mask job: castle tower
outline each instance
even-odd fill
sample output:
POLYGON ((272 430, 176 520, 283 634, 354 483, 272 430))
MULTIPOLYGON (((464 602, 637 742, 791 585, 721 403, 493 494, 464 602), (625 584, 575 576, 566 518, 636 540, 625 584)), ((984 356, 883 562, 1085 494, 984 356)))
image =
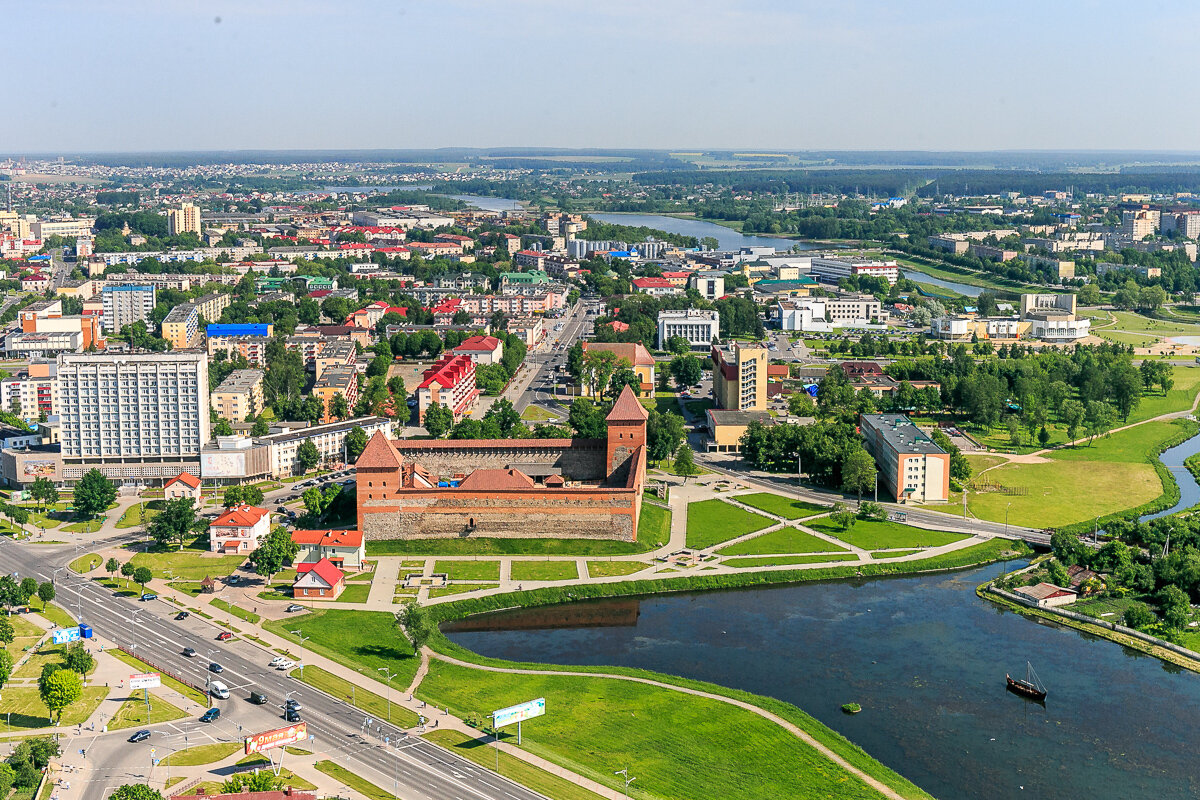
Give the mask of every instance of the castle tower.
POLYGON ((608 428, 606 462, 610 477, 624 465, 634 451, 646 445, 648 412, 640 403, 628 385, 623 389, 606 418, 608 428))
POLYGON ((366 501, 386 499, 400 487, 402 458, 392 445, 382 429, 374 434, 360 455, 355 465, 358 512, 358 528, 363 531, 363 505, 366 501))

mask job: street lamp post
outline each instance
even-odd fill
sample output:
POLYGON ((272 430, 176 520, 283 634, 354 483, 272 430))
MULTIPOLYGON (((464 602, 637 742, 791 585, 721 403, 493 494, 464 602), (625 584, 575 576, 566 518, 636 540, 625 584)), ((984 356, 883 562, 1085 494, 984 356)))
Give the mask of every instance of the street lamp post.
POLYGON ((392 679, 397 676, 387 667, 381 667, 376 669, 378 671, 386 673, 388 689, 387 693, 388 713, 388 720, 391 721, 390 690, 392 679))
MULTIPOLYGON (((303 649, 304 642, 311 638, 302 636, 300 630, 295 630, 290 632, 300 638, 300 647, 303 649)), ((300 677, 303 681, 304 664, 303 657, 301 657, 300 665, 300 677)))
POLYGON ((1005 537, 1007 537, 1008 533, 1009 524, 1008 523, 1009 515, 1009 511, 1011 507, 1012 503, 1011 502, 1006 506, 1005 527, 1005 537))
POLYGON ((619 775, 623 777, 624 783, 624 792, 626 797, 630 796, 628 790, 631 783, 636 780, 636 777, 629 777, 628 773, 628 769, 627 767, 613 773, 615 775, 619 775))
POLYGON ((800 494, 802 475, 802 458, 799 452, 796 456, 797 464, 797 501, 800 501, 800 494))

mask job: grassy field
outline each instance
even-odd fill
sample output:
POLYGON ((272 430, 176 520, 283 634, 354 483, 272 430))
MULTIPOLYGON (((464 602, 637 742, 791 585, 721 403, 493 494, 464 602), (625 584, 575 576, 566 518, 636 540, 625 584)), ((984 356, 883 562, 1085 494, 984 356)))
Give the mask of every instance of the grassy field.
POLYGON ((809 527, 863 549, 872 550, 895 548, 932 547, 944 545, 968 538, 967 535, 928 530, 890 521, 859 520, 848 530, 844 531, 829 519, 824 518, 812 522, 809 527))
POLYGON ((1137 598, 1128 597, 1124 598, 1095 598, 1081 599, 1069 606, 1068 610, 1102 619, 1108 622, 1122 623, 1125 610, 1132 604, 1139 602, 1137 598), (1106 617, 1105 613, 1111 615, 1106 617))
POLYGON ((1046 462, 1033 464, 1008 464, 992 470, 987 474, 1003 486, 1027 490, 1025 495, 1008 495, 1000 493, 970 493, 968 501, 969 510, 978 518, 1003 522, 1007 508, 1010 523, 1040 528, 1055 527, 1091 519, 1141 505, 1159 496, 1164 489, 1154 468, 1146 462, 1147 455, 1180 431, 1176 423, 1161 421, 1148 423, 1095 440, 1093 444, 1055 451, 1046 462), (1078 491, 1081 486, 1089 487, 1087 492, 1078 491))
POLYGON ((336 602, 355 603, 365 603, 368 598, 370 590, 370 583, 358 582, 360 583, 347 583, 340 595, 336 598, 336 602))
POLYGON ((139 553, 133 556, 130 560, 136 568, 143 566, 150 568, 156 578, 165 577, 165 571, 170 569, 175 579, 190 580, 200 580, 207 576, 218 577, 232 574, 246 559, 241 555, 220 556, 196 549, 185 548, 181 551, 170 551, 139 553))
POLYGON ((326 774, 333 778, 338 782, 354 790, 369 800, 398 800, 395 796, 364 779, 347 769, 330 761, 317 761, 314 765, 317 770, 326 774))
POLYGON ((726 559, 721 562, 726 566, 745 568, 799 564, 827 563, 851 560, 855 560, 856 556, 849 553, 840 555, 811 555, 807 556, 799 555, 791 556, 751 557, 726 559))
MULTIPOLYGON (((306 666, 301 679, 299 669, 291 671, 290 676, 358 708, 380 719, 389 719, 405 728, 416 726, 419 722, 416 714, 393 703, 390 718, 388 714, 388 703, 385 695, 381 695, 353 685, 348 681, 318 667, 306 666)), ((393 692, 403 691, 408 684, 400 685, 393 679, 392 684, 393 692)), ((379 673, 380 678, 386 678, 385 673, 379 673)))
POLYGON ((486 582, 472 582, 468 583, 464 582, 442 587, 434 587, 429 590, 429 597, 434 598, 466 593, 482 589, 494 588, 500 585, 498 583, 486 582))
POLYGON ((1172 370, 1175 386, 1164 396, 1158 388, 1145 391, 1137 408, 1132 412, 1128 421, 1130 423, 1146 420, 1165 414, 1190 409, 1200 388, 1200 367, 1195 367, 1175 365, 1172 370))
POLYGON ((720 797, 724 800, 803 797, 873 798, 879 796, 779 726, 748 711, 721 702, 693 697, 682 703, 680 694, 663 688, 600 678, 553 675, 523 675, 490 673, 434 661, 418 692, 422 699, 450 707, 452 713, 481 715, 532 697, 546 697, 548 714, 524 723, 524 748, 617 790, 619 786, 612 765, 627 767, 638 779, 633 796, 664 798, 720 797))
POLYGON ((103 566, 104 560, 98 553, 90 553, 78 557, 71 561, 69 565, 69 569, 74 572, 81 574, 91 571, 96 566, 103 566))
POLYGON ((611 577, 628 575, 646 569, 648 565, 644 562, 628 561, 587 561, 588 574, 592 577, 611 577))
MULTIPOLYGON (((236 606, 218 598, 215 598, 210 601, 211 606, 251 623, 257 623, 261 619, 260 615, 249 610, 236 606)), ((216 613, 215 618, 220 619, 223 615, 216 613)))
POLYGON ((920 552, 920 550, 888 550, 886 551, 880 551, 870 553, 872 559, 881 559, 898 558, 920 552))
POLYGON ((766 492, 742 495, 731 498, 739 502, 772 514, 790 519, 798 519, 829 511, 827 507, 766 492))
POLYGON ((209 764, 225 759, 244 747, 241 743, 231 742, 219 742, 193 746, 186 750, 178 750, 160 761, 160 765, 178 766, 193 766, 209 764))
POLYGON ((150 693, 150 714, 147 720, 146 705, 143 697, 132 697, 124 702, 110 720, 106 723, 108 728, 112 730, 134 727, 138 727, 172 721, 187 716, 186 712, 164 700, 156 694, 150 693))
POLYGON ((774 521, 717 499, 690 503, 687 510, 688 517, 686 543, 689 548, 706 548, 770 526, 774 521))
POLYGON ((499 764, 499 774, 555 800, 599 800, 600 796, 569 781, 545 771, 507 753, 500 753, 498 762, 496 748, 490 747, 481 739, 474 739, 461 732, 448 730, 435 730, 427 732, 424 737, 466 759, 494 771, 499 764))
MULTIPOLYGON (((204 706, 209 705, 209 699, 207 694, 200 690, 187 685, 167 675, 161 675, 161 680, 163 685, 204 706)), ((120 650, 110 649, 106 653, 131 666, 140 672, 152 672, 157 671, 145 662, 120 650)))
MULTIPOLYGON (((44 705, 41 700, 36 687, 22 687, 8 686, 3 691, 3 698, 0 702, 0 732, 9 732, 48 727, 53 724, 44 705)), ((108 693, 108 689, 102 686, 94 687, 89 686, 83 688, 81 699, 63 711, 61 726, 66 727, 83 722, 93 713, 108 693)))
POLYGON ((52 603, 38 612, 38 613, 49 622, 56 627, 73 627, 76 623, 74 617, 57 605, 52 603))
POLYGON ((449 580, 474 581, 498 581, 500 576, 500 563, 496 561, 458 561, 440 560, 435 563, 433 573, 446 573, 449 580))
POLYGON ((160 512, 147 506, 144 510, 141 504, 136 504, 129 507, 118 520, 115 524, 116 528, 122 529, 135 527, 139 527, 147 523, 160 512))
POLYGON ((511 579, 523 581, 571 580, 579 577, 576 563, 569 561, 513 561, 511 565, 511 579))
POLYGON ((420 664, 411 645, 400 632, 391 613, 333 609, 315 611, 300 618, 269 621, 263 624, 265 628, 298 644, 300 640, 289 631, 300 630, 302 635, 310 638, 304 643, 305 647, 353 668, 364 666, 368 673, 374 673, 380 667, 386 667, 406 677, 396 679, 396 685, 408 685, 420 664))
POLYGON ((521 415, 521 419, 525 421, 538 422, 546 422, 560 419, 562 415, 557 414, 535 405, 529 405, 521 415))
POLYGON ((806 553, 827 553, 843 551, 847 549, 826 541, 818 537, 795 528, 784 528, 731 545, 716 551, 719 555, 748 555, 806 553))

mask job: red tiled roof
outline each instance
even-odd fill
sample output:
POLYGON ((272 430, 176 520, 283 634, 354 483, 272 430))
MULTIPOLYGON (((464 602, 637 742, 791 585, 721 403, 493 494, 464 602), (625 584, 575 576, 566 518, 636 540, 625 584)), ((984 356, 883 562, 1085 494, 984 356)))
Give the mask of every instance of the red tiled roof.
POLYGON ((356 462, 356 468, 398 468, 401 463, 401 459, 383 431, 379 430, 370 439, 356 462))
POLYGON ((210 527, 248 527, 254 525, 270 512, 266 509, 242 504, 230 508, 210 523, 210 527))
POLYGON ((182 472, 165 484, 164 488, 169 487, 176 483, 182 483, 190 488, 195 489, 201 485, 200 479, 186 472, 182 472))
POLYGON ((645 277, 641 278, 636 278, 632 280, 633 285, 640 289, 653 288, 673 288, 672 284, 664 278, 658 277, 645 277))
POLYGON ((567 448, 585 446, 589 443, 603 444, 603 439, 531 439, 522 439, 426 440, 414 439, 406 439, 398 444, 399 449, 406 450, 421 449, 426 450, 449 449, 460 449, 464 450, 484 448, 520 449, 535 448, 567 448))
POLYGON ((585 342, 583 346, 585 352, 598 351, 605 351, 612 352, 626 361, 632 366, 653 366, 655 362, 653 357, 641 343, 613 343, 585 342))
POLYGON ((360 547, 363 542, 363 532, 358 530, 294 530, 291 534, 292 541, 304 545, 315 545, 333 547, 360 547))
POLYGON ((509 469, 476 469, 460 482, 458 488, 475 491, 489 491, 523 489, 535 487, 534 481, 518 469, 509 469))
POLYGON ((638 401, 631 388, 627 384, 613 405, 612 409, 606 417, 606 421, 615 421, 624 422, 628 421, 643 422, 648 419, 648 411, 638 401))
POLYGON ((615 320, 609 323, 608 323, 612 330, 619 332, 624 332, 629 330, 630 324, 615 320))
POLYGON ((495 337, 487 335, 478 335, 470 337, 462 342, 458 347, 454 348, 454 352, 480 352, 484 351, 489 352, 494 352, 500 345, 500 340, 495 337))
POLYGON ((427 388, 436 382, 443 387, 449 388, 457 385, 461 381, 465 379, 466 374, 473 371, 474 365, 469 355, 446 355, 424 372, 424 378, 418 388, 427 388))
POLYGON ((310 573, 315 574, 323 582, 331 588, 336 586, 344 579, 344 573, 338 568, 327 558, 323 558, 301 573, 298 572, 297 582, 304 576, 310 573))

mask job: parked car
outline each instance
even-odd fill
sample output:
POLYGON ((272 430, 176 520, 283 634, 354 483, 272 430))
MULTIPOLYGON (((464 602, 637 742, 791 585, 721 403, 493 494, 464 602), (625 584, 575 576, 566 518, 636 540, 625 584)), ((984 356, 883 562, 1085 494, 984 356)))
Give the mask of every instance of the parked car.
POLYGON ((285 671, 295 666, 294 662, 290 660, 285 660, 274 666, 276 669, 281 671, 285 671))
POLYGON ((234 636, 232 632, 224 631, 219 633, 217 637, 218 641, 226 641, 231 640, 234 636))
POLYGON ((150 738, 152 732, 148 730, 139 730, 128 737, 127 741, 131 743, 136 743, 144 741, 150 738))
POLYGON ((190 616, 190 612, 186 611, 181 611, 173 618, 176 620, 181 620, 186 619, 190 616))
POLYGON ((223 673, 223 668, 220 664, 212 661, 209 665, 209 671, 214 673, 219 674, 223 673))
POLYGON ((158 595, 151 593, 145 593, 140 596, 140 601, 152 601, 158 599, 158 595))
POLYGON ((226 585, 238 585, 241 581, 240 576, 234 575, 230 575, 226 580, 226 585))
POLYGON ((221 713, 219 708, 213 707, 205 711, 199 720, 200 722, 209 723, 213 722, 219 718, 221 713))
POLYGON ((182 652, 183 655, 190 658, 196 656, 197 652, 194 648, 190 647, 185 647, 182 652))
POLYGON ((285 607, 285 612, 290 613, 304 611, 306 608, 298 604, 290 604, 285 607))
POLYGON ((277 656, 270 661, 268 666, 274 667, 281 663, 287 661, 288 659, 282 656, 277 656))

